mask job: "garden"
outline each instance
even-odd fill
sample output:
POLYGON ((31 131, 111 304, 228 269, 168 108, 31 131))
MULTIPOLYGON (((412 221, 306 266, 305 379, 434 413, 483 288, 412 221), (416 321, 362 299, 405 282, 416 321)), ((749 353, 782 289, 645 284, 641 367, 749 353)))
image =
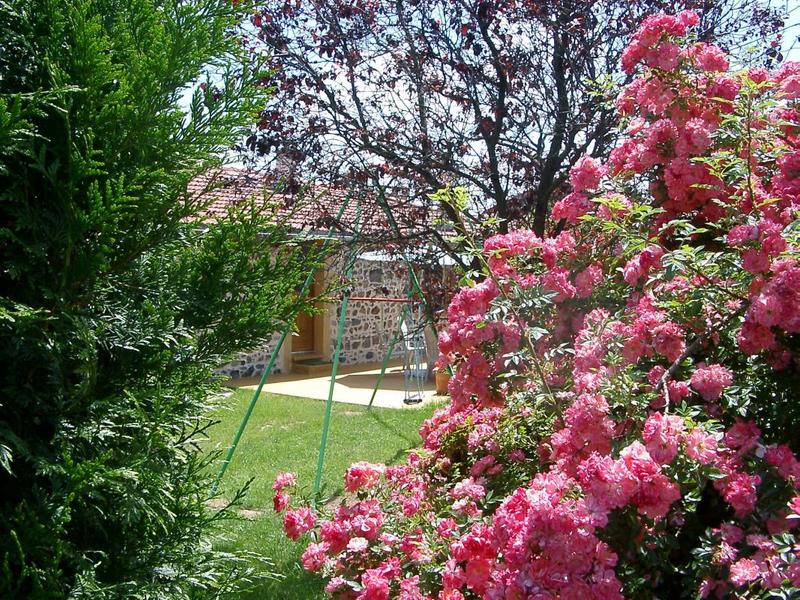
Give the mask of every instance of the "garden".
POLYGON ((800 72, 787 24, 796 8, 730 0, 708 3, 615 2, 256 2, 213 0, 21 2, 0 2, 0 257, 0 346, 5 364, 0 403, 0 596, 10 598, 260 598, 361 600, 799 598, 800 592, 800 72), (301 313, 318 314, 329 304, 342 307, 331 376, 335 380, 362 208, 349 232, 342 214, 307 224, 313 244, 273 213, 268 196, 242 198, 211 219, 205 194, 191 194, 193 181, 232 162, 257 163, 294 156, 276 184, 283 198, 327 186, 378 198, 393 238, 372 241, 411 273, 407 302, 423 304, 438 336, 436 371, 449 376, 448 399, 413 407, 381 408, 260 392, 272 360, 255 395, 224 380, 219 368, 245 353, 281 344, 301 313), (309 281, 344 247, 348 265, 326 289, 310 293, 309 281))
MULTIPOLYGON (((262 397, 251 419, 250 429, 243 441, 220 489, 222 498, 231 498, 252 479, 244 502, 223 528, 220 544, 226 550, 253 553, 255 569, 253 581, 241 586, 243 598, 274 598, 297 599, 324 598, 324 585, 319 578, 302 570, 299 561, 304 545, 286 540, 282 527, 282 518, 274 514, 272 482, 281 471, 291 469, 307 482, 313 481, 323 417, 319 401, 287 396, 274 396, 270 394, 262 397)), ((330 436, 322 488, 325 504, 344 495, 342 474, 350 464, 359 460, 397 465, 404 461, 408 450, 419 445, 418 427, 432 414, 432 406, 400 410, 374 408, 368 411, 362 406, 337 403, 333 408, 330 436)), ((219 426, 214 428, 209 444, 225 447, 233 437, 241 415, 252 396, 247 390, 236 390, 225 410, 218 414, 219 426)))

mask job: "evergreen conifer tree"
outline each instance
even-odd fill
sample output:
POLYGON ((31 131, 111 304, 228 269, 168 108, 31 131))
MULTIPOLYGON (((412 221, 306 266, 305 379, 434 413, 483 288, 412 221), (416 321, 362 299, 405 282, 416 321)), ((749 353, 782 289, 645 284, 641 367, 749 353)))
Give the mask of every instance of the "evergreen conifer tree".
POLYGON ((0 423, 0 598, 122 597, 192 597, 220 590, 235 567, 209 549, 209 530, 219 516, 206 508, 210 457, 200 446, 215 388, 213 369, 232 354, 260 343, 298 310, 297 287, 312 261, 284 242, 287 234, 252 207, 239 210, 220 222, 202 225, 202 200, 187 193, 188 182, 221 162, 220 156, 241 137, 264 101, 261 73, 251 64, 235 34, 238 7, 229 0, 1 0, 0 5, 0 423), (191 103, 183 100, 194 87, 191 103))

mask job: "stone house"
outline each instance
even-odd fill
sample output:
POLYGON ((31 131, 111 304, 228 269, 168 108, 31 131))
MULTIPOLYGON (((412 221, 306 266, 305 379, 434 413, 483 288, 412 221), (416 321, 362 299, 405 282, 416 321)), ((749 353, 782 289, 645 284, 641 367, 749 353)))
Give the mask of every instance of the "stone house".
MULTIPOLYGON (((398 300, 406 298, 410 283, 408 267, 402 260, 392 257, 384 251, 386 244, 397 237, 388 223, 381 206, 374 197, 352 198, 339 220, 337 216, 348 192, 336 188, 317 186, 294 192, 278 191, 281 184, 271 175, 227 167, 200 177, 190 184, 189 193, 211 199, 207 212, 209 219, 224 217, 231 206, 249 199, 265 198, 265 206, 274 212, 276 220, 287 224, 293 235, 307 239, 321 239, 332 231, 338 248, 329 259, 325 269, 316 274, 311 293, 317 295, 342 277, 346 253, 356 238, 358 252, 349 286, 350 294, 339 364, 368 364, 382 361, 398 325, 404 304, 398 300)), ((299 314, 296 320, 296 333, 287 337, 272 373, 298 373, 321 374, 330 371, 330 360, 334 351, 341 300, 317 305, 319 312, 313 315, 299 314)), ((238 357, 218 371, 233 378, 261 376, 280 335, 276 333, 267 345, 238 357)), ((413 236, 420 220, 428 217, 418 214, 415 207, 393 198, 390 203, 402 236, 413 236)), ((403 350, 402 344, 397 344, 393 357, 401 357, 403 350)))

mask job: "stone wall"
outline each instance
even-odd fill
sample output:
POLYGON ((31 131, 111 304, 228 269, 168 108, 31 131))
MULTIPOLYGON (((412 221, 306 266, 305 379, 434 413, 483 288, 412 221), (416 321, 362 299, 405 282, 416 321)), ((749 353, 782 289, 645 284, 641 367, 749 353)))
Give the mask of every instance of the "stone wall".
MULTIPOLYGON (((273 334, 268 344, 259 349, 241 355, 235 360, 218 369, 217 373, 234 379, 250 377, 260 377, 263 373, 270 358, 272 352, 280 337, 280 332, 273 334)), ((283 361, 279 355, 272 370, 272 374, 279 374, 283 372, 283 361)))
MULTIPOLYGON (((376 302, 349 300, 342 341, 340 364, 376 363, 383 360, 393 334, 398 326, 398 321, 403 307, 402 303, 376 302)), ((361 257, 354 264, 352 280, 353 285, 351 297, 398 298, 406 298, 409 280, 407 268, 401 263, 372 260, 361 257)), ((329 305, 331 334, 331 357, 335 349, 340 303, 329 305)), ((402 344, 398 342, 393 353, 393 357, 401 357, 403 351, 402 344)))
MULTIPOLYGON (((402 303, 359 301, 351 300, 348 305, 339 364, 379 363, 383 360, 392 336, 398 327, 398 320, 403 307, 402 303)), ((351 297, 406 298, 408 285, 408 271, 404 264, 361 257, 357 259, 353 269, 351 297)), ((276 333, 265 347, 242 355, 216 372, 233 378, 257 377, 262 375, 272 350, 277 342, 280 334, 276 333)), ((326 305, 330 333, 330 357, 334 354, 340 305, 340 301, 326 305)), ((344 271, 344 256, 340 255, 329 267, 327 275, 335 286, 342 283, 334 280, 344 271)), ((273 369, 273 374, 285 373, 286 351, 284 346, 273 369)), ((403 350, 402 342, 398 342, 393 353, 394 358, 402 358, 403 350)))

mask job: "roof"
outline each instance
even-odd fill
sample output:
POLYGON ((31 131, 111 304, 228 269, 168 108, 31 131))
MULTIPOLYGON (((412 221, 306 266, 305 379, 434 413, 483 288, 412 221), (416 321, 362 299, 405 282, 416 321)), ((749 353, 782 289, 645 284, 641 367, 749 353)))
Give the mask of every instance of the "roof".
MULTIPOLYGON (((313 184, 296 191, 285 191, 281 180, 268 173, 228 167, 206 172, 189 183, 188 191, 191 197, 199 199, 203 207, 202 218, 206 223, 226 218, 231 209, 254 201, 273 213, 273 222, 285 224, 291 232, 312 235, 332 231, 343 236, 354 236, 360 206, 360 221, 359 234, 373 241, 397 237, 387 218, 377 194, 369 191, 352 192, 338 187, 313 184), (350 200, 340 218, 336 218, 349 195, 350 200)), ((384 203, 389 206, 402 237, 418 235, 425 224, 432 221, 429 207, 416 205, 404 198, 386 197, 384 203)))

